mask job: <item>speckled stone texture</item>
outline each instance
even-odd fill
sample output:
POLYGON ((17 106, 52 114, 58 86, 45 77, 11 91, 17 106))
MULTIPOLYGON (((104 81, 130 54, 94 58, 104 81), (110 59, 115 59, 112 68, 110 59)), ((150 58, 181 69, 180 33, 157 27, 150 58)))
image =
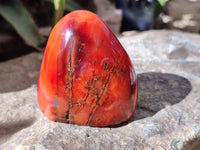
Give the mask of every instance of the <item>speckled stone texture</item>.
POLYGON ((64 149, 75 150, 79 149, 98 150, 98 149, 129 150, 196 150, 200 150, 200 36, 196 34, 192 34, 175 31, 149 31, 147 32, 139 33, 132 35, 131 32, 119 38, 122 44, 127 51, 138 75, 139 85, 139 98, 137 108, 133 118, 129 121, 113 127, 97 128, 52 122, 46 119, 39 110, 36 97, 36 85, 21 91, 0 94, 0 149, 10 150, 14 149, 21 150, 60 150, 64 149))

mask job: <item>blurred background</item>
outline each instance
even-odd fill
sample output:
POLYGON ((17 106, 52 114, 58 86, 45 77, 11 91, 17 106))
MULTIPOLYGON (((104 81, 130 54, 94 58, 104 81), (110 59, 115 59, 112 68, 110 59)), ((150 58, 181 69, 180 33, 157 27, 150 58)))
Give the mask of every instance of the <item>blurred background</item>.
POLYGON ((39 72, 41 62, 47 39, 52 28, 61 17, 72 11, 82 9, 90 10, 100 16, 107 24, 115 34, 117 36, 121 36, 129 34, 135 34, 149 30, 157 30, 161 29, 170 30, 179 30, 193 33, 200 34, 200 0, 33 0, 0 0, 0 85, 0 93, 21 90, 31 86, 32 84, 36 84, 39 72))

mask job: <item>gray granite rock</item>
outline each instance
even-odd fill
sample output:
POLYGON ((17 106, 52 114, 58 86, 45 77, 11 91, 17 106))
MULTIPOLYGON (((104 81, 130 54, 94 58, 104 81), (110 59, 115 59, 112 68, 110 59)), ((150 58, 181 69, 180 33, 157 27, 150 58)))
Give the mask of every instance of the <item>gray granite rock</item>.
POLYGON ((198 0, 166 0, 167 2, 162 12, 161 13, 160 17, 163 24, 160 24, 160 28, 161 27, 163 26, 166 30, 166 28, 171 29, 176 29, 189 32, 199 33, 200 29, 200 18, 199 14, 200 6, 200 1, 198 0))
POLYGON ((22 90, 29 87, 33 84, 36 84, 37 82, 38 77, 39 73, 39 69, 41 64, 42 58, 42 53, 34 52, 17 58, 8 60, 4 62, 0 62, 0 93, 4 93, 9 92, 22 90))
POLYGON ((122 19, 122 14, 121 10, 117 9, 116 8, 114 4, 113 4, 108 0, 94 0, 94 2, 97 8, 96 14, 104 20, 104 21, 115 34, 118 35, 120 31, 122 19))
POLYGON ((134 150, 200 150, 200 62, 200 36, 176 31, 150 31, 142 33, 120 37, 120 41, 127 51, 133 63, 138 76, 139 84, 139 96, 137 108, 133 118, 129 121, 113 127, 102 128, 81 126, 66 124, 52 122, 46 119, 40 111, 37 104, 36 89, 35 85, 22 91, 0 94, 0 149, 10 150, 14 149, 21 150, 62 150, 93 149, 134 150), (180 56, 175 53, 176 57, 172 57, 172 50, 187 51, 187 56, 180 56))

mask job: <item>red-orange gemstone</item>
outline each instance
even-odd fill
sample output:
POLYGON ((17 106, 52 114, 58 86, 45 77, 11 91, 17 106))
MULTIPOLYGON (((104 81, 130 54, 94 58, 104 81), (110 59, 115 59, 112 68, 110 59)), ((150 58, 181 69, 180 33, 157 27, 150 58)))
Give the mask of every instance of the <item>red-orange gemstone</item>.
POLYGON ((130 119, 134 113, 137 101, 138 89, 136 75, 130 60, 127 54, 115 36, 103 21, 98 16, 91 12, 83 10, 72 12, 65 16, 56 24, 51 33, 47 44, 40 72, 38 83, 38 102, 42 111, 47 118, 53 121, 82 125, 95 126, 106 126, 115 125, 130 119))

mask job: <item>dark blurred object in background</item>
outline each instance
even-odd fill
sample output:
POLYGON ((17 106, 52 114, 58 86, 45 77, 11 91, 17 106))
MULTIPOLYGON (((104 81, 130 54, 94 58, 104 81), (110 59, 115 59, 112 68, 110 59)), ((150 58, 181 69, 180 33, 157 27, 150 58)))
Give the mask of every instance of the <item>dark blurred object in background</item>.
POLYGON ((136 30, 141 31, 152 29, 154 21, 154 11, 155 1, 153 0, 129 0, 128 2, 125 0, 116 0, 116 7, 122 10, 123 16, 121 30, 122 31, 136 30))
POLYGON ((95 12, 96 11, 96 7, 93 0, 73 0, 76 2, 85 9, 88 10, 93 11, 91 12, 95 12))

